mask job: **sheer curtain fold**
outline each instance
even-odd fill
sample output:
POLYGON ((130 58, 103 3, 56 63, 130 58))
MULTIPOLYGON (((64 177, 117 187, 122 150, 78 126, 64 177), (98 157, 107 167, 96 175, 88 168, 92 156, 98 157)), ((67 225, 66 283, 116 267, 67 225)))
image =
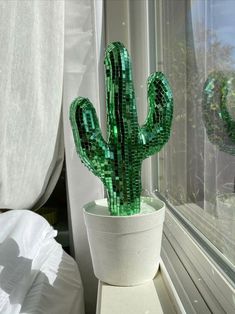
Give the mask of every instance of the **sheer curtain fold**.
POLYGON ((69 119, 69 108, 71 103, 76 97, 80 96, 89 98, 96 109, 98 117, 100 116, 99 90, 102 89, 102 82, 99 76, 100 56, 104 57, 103 47, 101 43, 103 12, 103 0, 77 0, 72 1, 65 1, 65 53, 64 76, 63 107, 63 117, 64 125, 67 180, 69 207, 69 211, 75 258, 79 262, 79 266, 81 273, 84 287, 86 307, 87 313, 95 313, 95 303, 96 297, 97 281, 94 276, 93 272, 84 222, 82 208, 85 203, 103 197, 103 188, 99 179, 89 172, 87 168, 82 164, 76 152, 69 119))
POLYGON ((30 209, 40 205, 48 197, 58 178, 61 169, 63 158, 63 143, 59 134, 62 97, 64 49, 64 1, 9 1, 0 1, 0 39, 1 43, 0 52, 0 208, 19 209, 25 208, 30 209))

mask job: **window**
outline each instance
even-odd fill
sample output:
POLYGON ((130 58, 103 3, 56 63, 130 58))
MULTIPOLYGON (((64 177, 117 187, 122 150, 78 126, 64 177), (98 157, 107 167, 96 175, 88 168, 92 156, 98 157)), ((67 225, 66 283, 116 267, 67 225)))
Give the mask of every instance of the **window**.
MULTIPOLYGON (((235 7, 235 1, 225 0, 190 0, 166 0, 156 1, 158 8, 157 27, 158 31, 157 36, 157 68, 163 71, 167 76, 173 89, 174 101, 174 114, 172 134, 168 143, 158 157, 158 179, 156 183, 156 188, 183 216, 211 242, 221 255, 224 261, 234 269, 235 261, 235 156, 233 152, 235 145, 225 130, 220 130, 218 143, 223 142, 222 146, 211 140, 217 136, 218 128, 212 126, 213 133, 209 139, 208 134, 208 127, 205 122, 205 116, 212 113, 207 111, 204 95, 205 85, 209 75, 215 75, 218 71, 230 79, 231 84, 231 92, 226 99, 228 111, 234 118, 235 96, 235 85, 233 81, 233 73, 235 66, 235 21, 234 17, 235 7), (227 145, 231 149, 226 149, 227 145)), ((220 105, 221 97, 221 87, 219 86, 209 105, 210 109, 220 105)), ((216 123, 210 116, 212 123, 216 123)))

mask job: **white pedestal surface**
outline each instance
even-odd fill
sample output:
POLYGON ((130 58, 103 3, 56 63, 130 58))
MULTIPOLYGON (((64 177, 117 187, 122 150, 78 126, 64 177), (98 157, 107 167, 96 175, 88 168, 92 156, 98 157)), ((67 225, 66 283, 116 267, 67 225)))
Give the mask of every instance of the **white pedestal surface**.
POLYGON ((112 286, 99 281, 99 283, 96 314, 137 314, 163 314, 185 313, 182 305, 168 274, 162 261, 161 260, 159 270, 157 275, 153 280, 141 285, 130 287, 126 287, 112 286))

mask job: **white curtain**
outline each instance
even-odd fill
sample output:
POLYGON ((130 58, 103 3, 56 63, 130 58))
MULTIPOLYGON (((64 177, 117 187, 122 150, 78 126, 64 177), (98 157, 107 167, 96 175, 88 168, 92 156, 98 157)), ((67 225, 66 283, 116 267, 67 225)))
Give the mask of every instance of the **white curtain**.
POLYGON ((59 176, 63 160, 63 145, 60 120, 61 110, 63 79, 64 41, 64 1, 32 1, 28 0, 24 1, 18 0, 13 1, 1 0, 0 5, 0 130, 0 208, 19 209, 30 209, 39 207, 49 196, 59 176))
POLYGON ((38 208, 48 197, 53 189, 59 175, 63 160, 62 125, 60 119, 63 88, 63 118, 65 142, 68 186, 68 196, 70 208, 70 218, 75 257, 79 264, 84 285, 87 312, 95 313, 95 305, 97 282, 94 278, 82 212, 82 206, 89 201, 103 197, 103 188, 98 178, 94 177, 81 163, 76 153, 68 117, 69 106, 73 99, 79 95, 90 98, 97 110, 98 116, 101 116, 100 99, 103 105, 103 77, 102 73, 104 52, 102 42, 103 0, 74 0, 69 1, 57 0, 44 1, 40 0, 19 0, 11 1, 5 0, 0 2, 0 152, 0 208, 21 209, 27 209, 38 208))
POLYGON ((68 192, 70 211, 70 217, 75 257, 79 264, 84 287, 85 299, 87 313, 95 313, 95 303, 96 297, 97 281, 94 276, 93 272, 84 222, 82 208, 85 203, 103 197, 103 188, 99 179, 89 172, 87 168, 81 163, 76 151, 69 121, 69 107, 74 98, 78 96, 88 97, 96 108, 98 116, 101 116, 100 104, 100 99, 102 100, 101 105, 104 107, 102 88, 103 84, 102 81, 103 77, 102 73, 104 53, 102 41, 103 0, 77 0, 65 2, 65 53, 64 76, 63 113, 67 176, 68 192))

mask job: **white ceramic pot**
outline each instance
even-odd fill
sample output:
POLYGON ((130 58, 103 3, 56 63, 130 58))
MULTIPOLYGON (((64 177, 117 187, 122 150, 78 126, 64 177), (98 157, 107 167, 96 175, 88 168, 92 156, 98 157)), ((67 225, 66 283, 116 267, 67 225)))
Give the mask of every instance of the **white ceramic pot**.
POLYGON ((89 203, 84 206, 84 214, 93 265, 95 275, 98 279, 111 285, 128 286, 138 285, 153 279, 157 272, 159 265, 163 225, 165 214, 165 204, 160 200, 147 197, 141 197, 141 210, 140 214, 129 216, 110 216, 107 205, 107 200, 104 199, 89 203))

